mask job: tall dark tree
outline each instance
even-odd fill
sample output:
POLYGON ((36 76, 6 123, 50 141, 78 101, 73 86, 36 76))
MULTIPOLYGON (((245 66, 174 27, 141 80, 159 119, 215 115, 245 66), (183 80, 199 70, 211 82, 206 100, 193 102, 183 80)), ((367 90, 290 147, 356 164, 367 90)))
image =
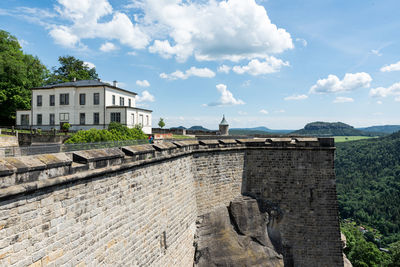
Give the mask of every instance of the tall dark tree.
POLYGON ((58 59, 60 65, 58 68, 54 67, 52 69, 52 73, 47 81, 48 84, 65 82, 69 82, 75 80, 73 79, 80 80, 85 80, 98 79, 98 75, 95 68, 91 68, 83 61, 76 58, 72 56, 60 56, 58 59))
POLYGON ((15 125, 15 114, 17 109, 30 109, 31 97, 31 93, 29 89, 33 87, 41 86, 48 75, 48 69, 42 64, 38 58, 28 54, 24 54, 16 37, 5 31, 0 30, 0 125, 15 125))

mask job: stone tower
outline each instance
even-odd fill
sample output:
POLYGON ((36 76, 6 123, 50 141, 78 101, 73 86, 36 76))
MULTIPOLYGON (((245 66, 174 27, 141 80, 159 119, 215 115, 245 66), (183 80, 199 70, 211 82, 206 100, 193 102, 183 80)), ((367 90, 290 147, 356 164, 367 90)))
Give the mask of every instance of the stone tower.
POLYGON ((223 114, 223 118, 220 124, 219 125, 219 129, 220 135, 225 135, 223 136, 229 135, 229 125, 225 119, 225 117, 223 114))

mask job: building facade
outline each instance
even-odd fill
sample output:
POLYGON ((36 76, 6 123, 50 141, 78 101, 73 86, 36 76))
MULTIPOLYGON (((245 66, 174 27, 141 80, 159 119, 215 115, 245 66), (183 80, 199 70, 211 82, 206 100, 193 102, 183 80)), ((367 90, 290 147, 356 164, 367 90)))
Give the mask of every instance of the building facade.
POLYGON ((82 80, 39 87, 31 89, 32 93, 32 101, 31 110, 17 110, 16 115, 16 124, 17 128, 39 128, 44 130, 48 130, 53 128, 58 129, 65 123, 69 123, 72 130, 88 129, 93 128, 102 129, 107 128, 110 122, 118 122, 131 128, 141 124, 143 131, 147 134, 151 134, 151 119, 152 111, 136 107, 136 93, 118 87, 115 81, 113 85, 96 80, 82 80))

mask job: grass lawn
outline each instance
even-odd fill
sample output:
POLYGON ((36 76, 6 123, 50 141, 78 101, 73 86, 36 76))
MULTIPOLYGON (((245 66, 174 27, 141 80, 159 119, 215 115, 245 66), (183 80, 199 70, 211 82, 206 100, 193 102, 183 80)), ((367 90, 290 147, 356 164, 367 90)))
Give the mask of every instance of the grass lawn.
POLYGON ((361 136, 334 136, 335 142, 338 143, 343 142, 354 141, 364 139, 375 138, 377 137, 361 136))
POLYGON ((192 136, 180 135, 173 135, 173 137, 171 138, 176 139, 193 139, 193 137, 192 136))

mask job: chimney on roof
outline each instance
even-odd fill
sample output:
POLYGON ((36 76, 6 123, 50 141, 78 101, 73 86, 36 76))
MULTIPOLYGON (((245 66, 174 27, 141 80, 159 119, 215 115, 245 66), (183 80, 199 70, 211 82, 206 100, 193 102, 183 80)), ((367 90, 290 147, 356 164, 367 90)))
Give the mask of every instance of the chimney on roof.
POLYGON ((73 80, 73 82, 76 82, 76 77, 74 77, 73 80))
POLYGON ((117 87, 117 81, 115 79, 113 82, 113 86, 116 87, 117 87))

